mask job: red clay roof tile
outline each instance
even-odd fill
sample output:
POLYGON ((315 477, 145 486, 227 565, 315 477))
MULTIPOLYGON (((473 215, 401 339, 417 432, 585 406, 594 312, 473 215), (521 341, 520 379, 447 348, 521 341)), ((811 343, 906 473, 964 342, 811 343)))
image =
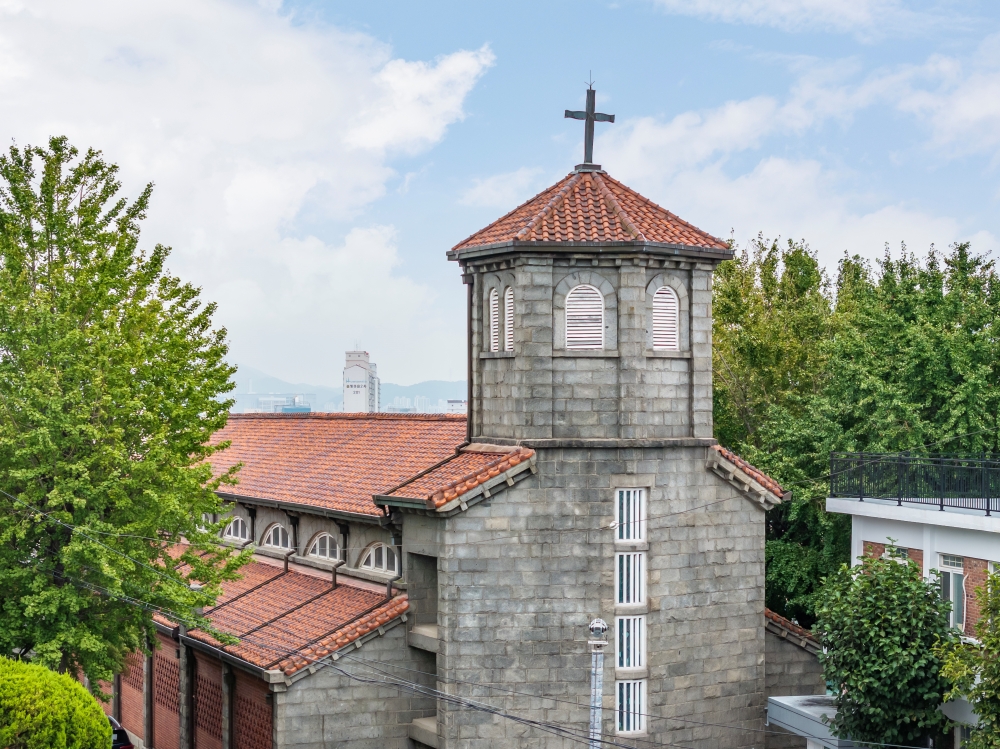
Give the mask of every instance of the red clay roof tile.
POLYGON ((769 491, 776 495, 779 499, 783 497, 784 492, 779 483, 731 451, 717 444, 711 446, 711 448, 719 453, 730 462, 738 467, 769 491))
POLYGON ((501 243, 526 243, 626 242, 675 244, 714 250, 727 250, 729 244, 698 229, 602 172, 573 172, 559 182, 455 246, 454 251, 501 243))
POLYGON ((522 447, 514 451, 494 452, 462 452, 444 463, 394 489, 388 496, 412 498, 426 501, 431 508, 438 508, 494 477, 530 459, 535 454, 534 450, 522 447))
POLYGON ((231 415, 225 428, 216 433, 212 442, 231 441, 230 447, 210 457, 215 470, 221 472, 238 463, 243 463, 236 486, 222 485, 220 492, 240 496, 289 502, 372 516, 380 514, 371 496, 386 491, 453 454, 465 438, 466 420, 465 416, 408 414, 237 414, 231 415))
POLYGON ((235 645, 222 645, 213 635, 201 630, 191 630, 189 636, 215 646, 262 669, 278 668, 289 675, 398 617, 408 609, 408 598, 404 595, 388 599, 381 593, 342 582, 335 590, 330 581, 292 571, 285 572, 258 562, 251 562, 242 569, 242 580, 223 583, 223 594, 218 605, 205 614, 217 630, 240 639, 235 645))

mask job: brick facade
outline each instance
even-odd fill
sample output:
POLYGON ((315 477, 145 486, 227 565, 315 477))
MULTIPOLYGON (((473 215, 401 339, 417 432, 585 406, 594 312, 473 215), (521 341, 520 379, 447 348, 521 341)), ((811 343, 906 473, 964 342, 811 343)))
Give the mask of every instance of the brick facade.
POLYGON ((864 556, 879 558, 885 554, 886 544, 878 543, 879 542, 863 541, 864 556))
POLYGON ((989 572, 989 564, 987 560, 964 557, 965 616, 964 633, 971 637, 975 637, 975 626, 980 617, 980 607, 976 595, 976 590, 984 585, 989 572))

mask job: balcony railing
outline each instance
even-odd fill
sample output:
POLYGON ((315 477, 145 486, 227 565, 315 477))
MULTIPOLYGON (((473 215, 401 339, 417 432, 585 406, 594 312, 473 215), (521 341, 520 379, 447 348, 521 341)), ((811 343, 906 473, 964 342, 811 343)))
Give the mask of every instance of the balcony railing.
POLYGON ((940 510, 951 508, 983 512, 988 516, 1000 510, 1000 455, 992 454, 968 455, 946 454, 925 455, 861 453, 831 453, 830 497, 893 500, 900 506, 904 503, 935 507, 940 510))

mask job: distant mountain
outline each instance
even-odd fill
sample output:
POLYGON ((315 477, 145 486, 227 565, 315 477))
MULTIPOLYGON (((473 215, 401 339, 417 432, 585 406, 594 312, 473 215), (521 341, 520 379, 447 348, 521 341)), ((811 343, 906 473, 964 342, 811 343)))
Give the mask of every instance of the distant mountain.
MULTIPOLYGON (((262 398, 266 400, 268 396, 288 396, 301 395, 313 411, 333 412, 343 410, 343 388, 284 381, 255 368, 244 365, 237 365, 238 369, 233 378, 236 384, 235 390, 227 395, 236 401, 232 409, 232 413, 242 413, 250 409, 258 409, 262 398)), ((453 382, 433 380, 404 386, 383 382, 381 386, 381 401, 383 411, 399 398, 402 406, 435 411, 440 400, 466 399, 467 390, 466 381, 453 382)))

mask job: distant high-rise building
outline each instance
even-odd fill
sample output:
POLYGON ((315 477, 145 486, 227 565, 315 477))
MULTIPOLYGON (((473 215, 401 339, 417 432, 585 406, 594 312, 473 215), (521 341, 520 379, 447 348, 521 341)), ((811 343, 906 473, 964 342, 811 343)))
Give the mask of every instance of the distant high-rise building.
POLYGON ((465 400, 455 400, 449 399, 447 402, 447 413, 452 414, 466 414, 468 410, 468 402, 465 400))
POLYGON ((343 372, 344 412, 378 412, 380 408, 380 383, 377 373, 377 366, 369 361, 369 353, 365 351, 346 351, 346 363, 343 372))

